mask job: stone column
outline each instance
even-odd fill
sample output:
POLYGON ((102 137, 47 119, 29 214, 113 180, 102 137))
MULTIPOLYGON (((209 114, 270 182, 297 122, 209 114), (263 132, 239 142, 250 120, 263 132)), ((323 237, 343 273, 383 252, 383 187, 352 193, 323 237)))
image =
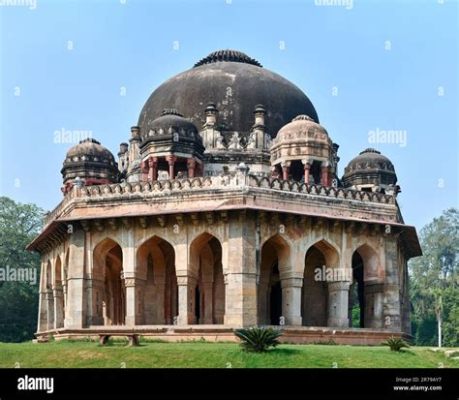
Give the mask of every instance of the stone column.
POLYGON ((206 282, 202 282, 202 288, 204 295, 204 297, 203 323, 206 324, 212 324, 213 322, 213 282, 211 281, 204 281, 206 282))
POLYGON ((140 129, 138 126, 134 126, 132 127, 131 128, 131 138, 129 141, 130 145, 129 146, 128 160, 129 159, 128 167, 128 171, 131 172, 133 167, 133 161, 138 159, 140 154, 140 150, 139 148, 141 140, 140 133, 140 129))
POLYGON ((191 178, 195 177, 196 161, 194 159, 190 158, 187 160, 188 176, 190 178, 191 178))
POLYGON ((303 278, 299 277, 289 277, 287 278, 281 279, 282 293, 282 314, 285 318, 285 324, 293 326, 302 326, 301 303, 301 294, 303 282, 303 278))
POLYGON ((307 159, 303 160, 302 161, 302 162, 304 166, 304 181, 307 185, 309 183, 309 179, 310 169, 311 165, 307 159))
POLYGON ((46 285, 45 279, 46 263, 42 261, 41 266, 39 294, 39 302, 38 323, 37 332, 41 332, 47 330, 47 316, 46 311, 47 313, 46 302, 46 290, 45 283, 46 285))
POLYGON ((148 180, 149 182, 156 181, 158 176, 157 167, 158 162, 158 158, 156 157, 150 157, 147 162, 148 164, 148 180))
POLYGON ((192 276, 177 276, 178 294, 178 325, 187 325, 196 323, 196 317, 194 312, 194 308, 195 300, 194 302, 195 289, 197 282, 196 278, 192 276))
POLYGON ((104 286, 105 286, 104 281, 100 279, 96 279, 93 277, 89 282, 92 292, 92 308, 90 325, 104 325, 103 302, 103 294, 105 289, 104 286))
POLYGON ((386 260, 384 286, 379 292, 380 301, 382 305, 380 323, 385 329, 389 329, 396 332, 400 332, 402 328, 401 321, 401 306, 400 289, 399 268, 402 268, 399 264, 397 239, 389 234, 385 241, 385 262, 386 260))
POLYGON ((281 163, 282 170, 283 176, 283 180, 287 180, 289 175, 289 171, 291 163, 288 161, 281 163))
POLYGON ((62 287, 63 286, 59 285, 53 288, 54 306, 54 329, 57 329, 63 327, 64 312, 63 307, 63 292, 62 287))
POLYGON ((74 231, 69 240, 69 253, 68 276, 68 311, 65 317, 65 327, 71 329, 77 329, 85 327, 86 311, 85 286, 85 235, 89 235, 90 233, 79 229, 74 231))
POLYGON ((54 305, 53 292, 50 288, 46 290, 45 295, 46 310, 47 320, 47 330, 51 330, 54 329, 54 324, 55 326, 54 319, 54 305))
POLYGON ((226 283, 225 312, 224 324, 238 326, 251 326, 257 324, 257 290, 256 267, 256 244, 255 234, 256 230, 255 226, 254 219, 249 217, 245 212, 241 212, 236 218, 231 218, 228 224, 228 247, 222 260, 226 283))
POLYGON ((177 157, 172 155, 168 155, 170 156, 166 156, 166 161, 168 162, 169 168, 169 179, 174 179, 175 177, 175 162, 177 161, 177 157))
POLYGON ((136 270, 136 253, 134 233, 134 229, 131 223, 128 219, 122 227, 122 234, 125 239, 125 243, 122 249, 123 260, 122 265, 121 278, 124 279, 125 295, 125 325, 132 326, 136 325, 136 285, 137 281, 136 270))
POLYGON ((324 186, 328 186, 330 185, 330 181, 329 177, 330 173, 330 167, 328 162, 323 162, 321 168, 321 185, 324 186))
POLYGON ((124 284, 126 292, 126 311, 125 324, 128 326, 136 326, 136 316, 137 312, 136 301, 136 280, 135 273, 129 272, 122 272, 122 276, 124 279, 124 284))
POLYGON ((364 326, 368 328, 380 329, 384 328, 383 313, 383 306, 384 284, 377 282, 365 282, 364 293, 364 302, 365 306, 364 315, 364 326))
POLYGON ((38 323, 38 327, 37 332, 41 332, 47 330, 47 305, 46 292, 42 288, 39 294, 39 308, 38 323))
POLYGON ((328 318, 327 325, 330 327, 349 327, 348 307, 350 282, 348 281, 335 281, 333 282, 328 282, 328 318))

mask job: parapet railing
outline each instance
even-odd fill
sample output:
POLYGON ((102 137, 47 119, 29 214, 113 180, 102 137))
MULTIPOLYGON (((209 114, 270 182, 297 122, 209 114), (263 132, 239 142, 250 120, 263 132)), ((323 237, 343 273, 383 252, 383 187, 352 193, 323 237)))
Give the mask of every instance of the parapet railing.
POLYGON ((57 217, 71 200, 75 198, 91 198, 127 196, 134 194, 145 195, 161 195, 186 191, 195 191, 227 189, 244 189, 256 188, 280 191, 288 193, 295 193, 347 200, 359 201, 383 204, 395 204, 395 195, 372 192, 360 191, 337 187, 329 187, 313 184, 307 184, 290 180, 282 180, 277 178, 259 177, 252 175, 243 175, 239 174, 234 176, 227 175, 219 176, 212 176, 167 180, 161 180, 150 182, 137 182, 131 183, 127 182, 102 185, 84 186, 80 188, 75 187, 70 191, 56 208, 45 216, 44 223, 46 225, 57 217))

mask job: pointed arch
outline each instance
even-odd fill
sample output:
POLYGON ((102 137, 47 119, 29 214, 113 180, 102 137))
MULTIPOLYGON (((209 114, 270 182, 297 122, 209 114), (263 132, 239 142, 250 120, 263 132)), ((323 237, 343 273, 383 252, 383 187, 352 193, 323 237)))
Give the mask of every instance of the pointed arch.
POLYGON ((330 241, 324 238, 316 240, 313 244, 309 246, 308 251, 312 248, 318 249, 324 256, 327 267, 332 268, 337 268, 339 265, 340 251, 337 245, 330 241))
POLYGON ((118 242, 108 237, 102 240, 94 247, 93 254, 92 287, 92 325, 124 325, 126 313, 126 291, 124 283, 123 270, 123 254, 122 249, 118 242))
POLYGON ((290 262, 290 245, 280 234, 276 234, 267 239, 263 244, 261 248, 261 258, 259 276, 259 282, 257 290, 258 304, 258 316, 260 324, 264 324, 279 325, 281 316, 283 315, 283 297, 281 281, 284 276, 291 269, 290 262))
POLYGON ((358 246, 352 254, 352 274, 353 278, 350 290, 349 303, 350 325, 354 327, 369 328, 383 328, 383 294, 384 288, 382 283, 383 277, 383 270, 380 266, 381 264, 379 255, 372 246, 367 243, 363 243, 358 246))
POLYGON ((154 325, 155 324, 173 324, 174 320, 178 313, 178 302, 177 281, 175 263, 175 252, 173 247, 168 241, 156 235, 146 240, 138 247, 136 255, 136 276, 142 283, 137 289, 137 300, 138 308, 136 318, 138 324, 154 325))
POLYGON ((212 234, 208 232, 203 232, 192 240, 190 247, 190 259, 189 270, 190 274, 196 278, 196 283, 192 289, 192 296, 194 316, 193 319, 195 323, 202 324, 224 324, 225 305, 226 297, 222 261, 222 246, 220 240, 212 234))
POLYGON ((307 251, 305 256, 302 295, 302 307, 303 325, 308 326, 327 326, 328 318, 328 295, 327 272, 330 269, 339 267, 339 252, 336 246, 325 239, 320 239, 310 246, 307 251))

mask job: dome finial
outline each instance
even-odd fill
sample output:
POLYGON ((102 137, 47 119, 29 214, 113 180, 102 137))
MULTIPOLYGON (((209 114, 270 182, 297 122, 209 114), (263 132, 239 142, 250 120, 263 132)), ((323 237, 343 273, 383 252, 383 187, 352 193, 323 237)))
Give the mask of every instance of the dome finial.
POLYGON ((166 108, 162 110, 161 115, 161 116, 170 115, 175 115, 180 117, 184 117, 183 116, 181 113, 180 114, 176 108, 166 108))
POLYGON ((250 64, 255 66, 262 67, 262 65, 256 60, 250 57, 244 53, 236 50, 225 49, 227 50, 221 50, 210 53, 208 56, 202 59, 195 64, 194 67, 198 67, 202 65, 214 63, 219 62, 236 62, 250 64))

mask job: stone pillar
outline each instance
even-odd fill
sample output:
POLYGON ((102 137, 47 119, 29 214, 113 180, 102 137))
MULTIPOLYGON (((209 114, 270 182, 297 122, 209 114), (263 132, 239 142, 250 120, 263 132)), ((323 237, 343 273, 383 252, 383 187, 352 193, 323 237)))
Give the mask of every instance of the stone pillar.
POLYGON ((348 327, 349 325, 348 309, 350 281, 335 281, 333 282, 328 282, 328 318, 327 325, 330 327, 348 327))
POLYGON ((186 325, 193 324, 197 323, 194 311, 195 300, 194 297, 195 293, 195 289, 197 282, 196 278, 188 275, 189 276, 177 276, 178 294, 178 325, 186 325))
POLYGON ((136 302, 136 280, 135 273, 129 272, 121 272, 124 279, 124 284, 126 292, 126 311, 125 324, 128 326, 135 326, 136 324, 137 305, 136 302))
POLYGON ((379 282, 365 282, 364 293, 364 302, 365 306, 364 315, 364 326, 368 328, 380 329, 384 328, 383 313, 383 305, 384 285, 379 282))
POLYGON ((86 317, 85 312, 86 308, 85 289, 85 264, 86 260, 85 253, 85 237, 91 233, 86 233, 82 230, 79 229, 74 231, 69 240, 69 253, 68 276, 68 311, 65 317, 65 327, 71 329, 77 329, 85 327, 86 317))
POLYGON ((54 306, 54 329, 57 329, 63 327, 64 319, 64 315, 63 304, 64 302, 62 286, 60 285, 57 286, 53 288, 54 306))
POLYGON ((397 239, 395 237, 388 235, 385 241, 385 261, 386 259, 384 286, 379 292, 380 294, 380 300, 382 307, 380 322, 385 329, 389 329, 396 332, 400 332, 402 328, 401 321, 401 304, 400 291, 399 268, 403 268, 399 264, 397 239))
POLYGON ((91 289, 92 293, 92 308, 90 325, 104 325, 103 302, 103 294, 105 289, 104 286, 104 281, 100 279, 96 279, 93 277, 88 283, 91 289))
POLYGON ((255 226, 254 219, 249 218, 245 212, 240 212, 237 218, 232 217, 228 223, 228 247, 222 260, 226 283, 225 314, 224 323, 228 325, 237 326, 251 326, 257 324, 257 290, 256 267, 256 243, 255 234, 256 230, 255 226))
POLYGON ((283 180, 288 180, 289 175, 289 171, 291 163, 288 161, 281 163, 282 170, 283 176, 283 180))
POLYGON ((304 166, 304 181, 307 185, 309 183, 309 179, 310 169, 311 165, 308 160, 302 160, 302 162, 304 166))
POLYGON ((37 332, 41 332, 47 330, 47 317, 46 310, 47 312, 46 303, 46 284, 45 279, 46 267, 46 263, 42 261, 41 266, 39 296, 39 304, 38 319, 38 323, 37 332))
POLYGON ((121 278, 124 279, 125 295, 125 325, 132 326, 136 325, 136 316, 137 312, 136 301, 136 285, 137 281, 136 270, 136 253, 134 231, 131 221, 128 220, 122 227, 122 234, 125 239, 125 243, 122 249, 122 254, 123 258, 122 265, 121 278))
POLYGON ((148 178, 147 178, 149 182, 156 181, 158 177, 158 173, 157 169, 158 159, 157 157, 150 157, 147 162, 148 166, 148 178))
POLYGON ((46 293, 47 292, 42 289, 39 294, 39 306, 38 325, 37 332, 41 332, 47 330, 47 307, 46 303, 47 301, 46 297, 46 293))
POLYGON ((194 159, 190 158, 187 160, 188 176, 190 178, 191 178, 195 177, 196 163, 196 162, 194 159))
POLYGON ((330 167, 328 162, 323 162, 321 168, 321 185, 324 186, 328 186, 330 185, 330 181, 329 177, 330 173, 330 167))
POLYGON ((213 322, 213 282, 211 281, 204 281, 206 282, 202 282, 202 289, 204 296, 203 295, 204 300, 203 315, 203 323, 206 324, 212 324, 213 322))
POLYGON ((169 179, 174 179, 175 177, 175 162, 177 161, 177 157, 176 157, 172 155, 168 155, 170 156, 166 156, 166 161, 168 162, 169 168, 169 179))
POLYGON ((46 312, 47 318, 47 330, 51 330, 54 329, 54 304, 53 293, 52 289, 47 289, 45 293, 46 312))
POLYGON ((131 127, 131 138, 129 141, 130 144, 129 149, 128 157, 129 161, 128 166, 128 171, 132 171, 133 161, 138 159, 139 157, 140 150, 139 148, 141 140, 140 135, 140 127, 136 126, 132 126, 134 127, 131 127))
POLYGON ((293 326, 302 326, 301 303, 301 295, 303 282, 303 278, 299 277, 289 277, 281 280, 282 292, 282 314, 285 318, 285 324, 293 326))

